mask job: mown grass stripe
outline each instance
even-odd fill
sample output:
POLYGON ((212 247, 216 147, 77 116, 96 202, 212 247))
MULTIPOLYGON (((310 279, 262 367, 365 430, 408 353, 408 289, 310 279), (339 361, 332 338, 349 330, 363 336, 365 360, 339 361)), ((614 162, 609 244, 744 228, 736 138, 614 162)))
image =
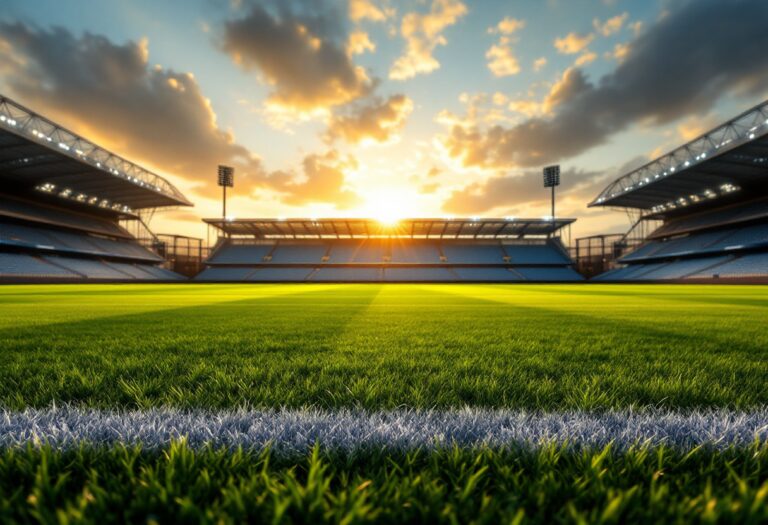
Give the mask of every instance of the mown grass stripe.
POLYGON ((572 411, 550 413, 488 409, 366 411, 360 410, 236 410, 214 411, 164 408, 130 411, 112 411, 66 407, 0 412, 0 447, 22 447, 31 444, 45 444, 64 449, 85 444, 101 446, 140 444, 149 449, 162 447, 183 438, 194 448, 209 446, 220 447, 272 448, 278 454, 304 454, 317 443, 328 449, 349 452, 368 450, 395 451, 442 448, 447 446, 505 448, 562 445, 570 447, 603 447, 610 444, 619 449, 626 449, 639 444, 667 446, 682 450, 703 446, 716 448, 741 447, 768 440, 768 409, 746 412, 718 409, 686 412, 657 410, 588 412, 572 411))

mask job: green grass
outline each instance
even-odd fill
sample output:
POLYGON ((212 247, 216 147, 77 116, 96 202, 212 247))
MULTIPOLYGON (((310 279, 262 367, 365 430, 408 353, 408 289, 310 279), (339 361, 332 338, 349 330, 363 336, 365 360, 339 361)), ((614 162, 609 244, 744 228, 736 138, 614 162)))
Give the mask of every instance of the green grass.
POLYGON ((62 402, 99 407, 145 407, 163 405, 186 407, 280 406, 359 407, 369 408, 482 406, 556 410, 570 408, 598 409, 633 406, 750 408, 768 404, 768 288, 756 286, 462 285, 44 285, 0 287, 0 405, 16 409, 62 402))
POLYGON ((147 453, 135 448, 83 449, 66 452, 29 449, 0 452, 0 522, 87 523, 229 523, 248 522, 271 523, 555 523, 765 523, 768 518, 768 447, 756 445, 750 449, 713 452, 700 449, 684 454, 666 449, 639 448, 620 454, 608 449, 576 452, 550 446, 536 451, 495 452, 449 449, 429 454, 416 452, 396 457, 372 455, 350 459, 329 457, 316 448, 310 456, 297 462, 280 462, 266 453, 232 452, 211 450, 193 451, 181 442, 160 453, 147 453))
MULTIPOLYGON (((475 406, 553 410, 639 407, 694 408, 718 407, 761 408, 768 404, 768 288, 745 286, 477 285, 44 285, 0 287, 0 406, 12 409, 67 403, 88 407, 137 408, 165 405, 181 407, 361 407, 369 409, 475 406)), ((454 449, 388 454, 365 449, 343 457, 318 448, 308 457, 280 457, 257 451, 192 450, 181 442, 156 451, 117 446, 60 451, 44 448, 0 449, 0 523, 105 523, 109 522, 262 523, 628 523, 768 523, 768 446, 764 443, 745 449, 676 451, 664 448, 581 450, 551 446, 527 450, 454 449)))

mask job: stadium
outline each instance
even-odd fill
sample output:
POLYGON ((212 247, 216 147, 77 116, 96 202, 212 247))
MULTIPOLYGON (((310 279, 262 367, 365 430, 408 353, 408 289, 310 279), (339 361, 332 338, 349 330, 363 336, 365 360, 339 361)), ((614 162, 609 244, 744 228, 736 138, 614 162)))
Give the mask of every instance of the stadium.
MULTIPOLYGON (((214 83, 148 60, 150 37, 121 44, 99 33, 76 36, 65 26, 40 29, 0 13, 0 90, 0 159, 0 523, 513 523, 768 523, 768 100, 754 104, 764 85, 730 69, 696 92, 699 71, 721 54, 694 59, 677 35, 692 19, 702 32, 688 39, 706 51, 708 35, 752 1, 671 3, 654 19, 636 4, 619 13, 609 1, 586 20, 586 33, 559 31, 550 60, 517 44, 535 22, 456 0, 430 0, 411 13, 404 3, 344 0, 350 30, 326 4, 297 2, 232 2, 218 27, 199 6, 151 10, 157 27, 188 26, 203 33, 159 46, 163 64, 183 47, 199 68, 219 73, 214 83), (451 92, 456 82, 489 82, 464 62, 457 68, 439 54, 451 24, 492 12, 464 33, 489 39, 480 73, 509 87, 523 74, 539 75, 525 97, 503 86, 478 95, 451 92), (269 129, 255 134, 276 157, 322 143, 325 153, 306 153, 297 171, 273 170, 239 138, 260 118, 269 129), (356 64, 400 34, 407 44, 385 80, 356 64), (258 79, 259 106, 243 96, 216 116, 213 105, 253 89, 211 58, 215 50, 258 79), (404 180, 415 195, 403 215, 357 213, 398 197, 404 180), (427 140, 400 135, 410 114, 446 129, 427 140), (693 64, 688 87, 658 86, 682 62, 693 64), (670 60, 644 69, 634 62, 658 42, 670 60), (468 111, 463 116, 431 103, 450 91, 468 111), (393 84, 430 93, 417 101, 379 91, 393 84), (601 61, 615 70, 593 83, 580 70, 601 61), (430 74, 441 80, 424 88, 411 78, 430 74), (346 30, 342 45, 325 32, 346 30), (564 73, 545 76, 559 59, 564 73), (625 91, 632 82, 644 86, 640 94, 625 91), (641 71, 626 79, 627 63, 641 71)), ((755 1, 755 30, 738 33, 729 61, 760 69, 750 51, 763 36, 768 7, 755 1)), ((93 12, 148 29, 147 7, 128 2, 122 11, 94 3, 93 12)), ((546 2, 547 15, 570 8, 546 2)), ((463 41, 469 57, 478 42, 463 41)))

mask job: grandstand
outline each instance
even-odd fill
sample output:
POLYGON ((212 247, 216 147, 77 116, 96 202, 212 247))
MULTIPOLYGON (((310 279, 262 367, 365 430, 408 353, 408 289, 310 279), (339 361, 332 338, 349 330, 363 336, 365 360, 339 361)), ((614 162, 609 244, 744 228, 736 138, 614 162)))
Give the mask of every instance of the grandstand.
POLYGON ((581 281, 581 276, 573 269, 571 260, 558 234, 575 219, 404 219, 391 226, 367 219, 204 219, 219 232, 219 239, 204 269, 195 279, 199 281, 300 282, 472 282, 581 281))
POLYGON ((619 243, 635 247, 618 258, 619 266, 594 278, 600 281, 705 281, 768 282, 768 100, 739 115, 709 132, 611 183, 590 205, 627 209, 636 219, 635 227, 619 243), (652 222, 661 224, 637 242, 628 242, 627 238, 643 224, 652 222))
POLYGON ((0 95, 0 282, 31 281, 142 281, 179 280, 181 276, 160 266, 166 261, 153 249, 153 236, 142 219, 141 213, 163 207, 192 205, 177 189, 163 178, 101 148, 7 98, 0 95), (131 223, 144 232, 149 241, 143 246, 127 227, 131 223))

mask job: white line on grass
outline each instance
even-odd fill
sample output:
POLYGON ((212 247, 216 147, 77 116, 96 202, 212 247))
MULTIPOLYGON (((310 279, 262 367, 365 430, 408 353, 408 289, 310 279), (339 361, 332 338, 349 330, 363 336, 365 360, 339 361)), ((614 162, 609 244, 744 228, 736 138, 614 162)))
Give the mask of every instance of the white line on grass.
POLYGON ((46 443, 56 448, 67 448, 81 444, 104 446, 119 444, 140 444, 147 449, 162 447, 174 440, 185 438, 191 447, 199 448, 203 446, 261 448, 269 446, 279 454, 304 453, 316 443, 339 452, 352 452, 366 450, 412 450, 454 445, 462 447, 534 447, 551 443, 576 447, 601 447, 611 443, 621 450, 639 443, 662 444, 685 450, 702 445, 720 448, 748 446, 757 440, 768 442, 768 407, 749 413, 719 409, 686 412, 657 410, 592 412, 573 411, 552 413, 467 408, 446 411, 430 410, 401 410, 368 412, 360 410, 237 410, 217 411, 162 408, 131 411, 110 411, 66 407, 18 411, 0 410, 0 447, 12 447, 46 443))

